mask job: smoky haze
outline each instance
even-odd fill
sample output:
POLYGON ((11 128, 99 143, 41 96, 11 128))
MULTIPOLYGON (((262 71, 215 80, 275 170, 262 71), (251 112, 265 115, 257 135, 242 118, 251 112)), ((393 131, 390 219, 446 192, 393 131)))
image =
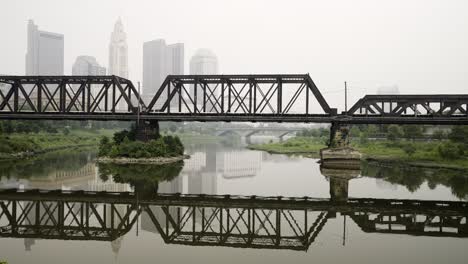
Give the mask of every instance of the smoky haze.
POLYGON ((219 72, 223 74, 252 73, 309 73, 330 104, 343 110, 343 82, 347 80, 350 90, 349 100, 351 104, 367 93, 375 93, 380 86, 398 86, 400 93, 468 93, 468 0, 408 0, 380 1, 373 0, 335 1, 256 1, 248 0, 226 1, 207 0, 199 1, 121 1, 110 0, 88 1, 43 0, 39 1, 11 0, 1 0, 0 27, 2 36, 0 42, 0 74, 25 75, 26 32, 28 19, 33 19, 41 30, 65 34, 65 74, 71 74, 72 65, 78 55, 95 56, 101 65, 108 67, 108 49, 111 33, 118 16, 122 19, 128 42, 129 78, 133 81, 142 80, 142 66, 143 42, 161 38, 170 43, 181 42, 185 44, 185 73, 188 74, 188 61, 198 48, 209 48, 217 55, 219 62, 219 72))

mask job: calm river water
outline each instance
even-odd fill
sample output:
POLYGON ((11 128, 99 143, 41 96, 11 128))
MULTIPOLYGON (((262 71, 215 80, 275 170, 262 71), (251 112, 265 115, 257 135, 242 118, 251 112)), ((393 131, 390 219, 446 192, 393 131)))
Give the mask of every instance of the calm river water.
MULTIPOLYGON (((466 207, 458 213, 438 214, 439 208, 430 205, 424 210, 410 212, 400 209, 387 210, 386 206, 396 199, 454 201, 466 201, 468 197, 468 176, 460 172, 399 167, 392 165, 365 163, 359 171, 338 172, 321 168, 316 159, 297 156, 273 155, 225 143, 188 144, 185 151, 192 156, 182 164, 167 166, 97 166, 93 160, 95 155, 91 149, 50 153, 29 161, 0 163, 0 188, 36 189, 51 190, 106 192, 137 192, 139 201, 149 200, 157 193, 178 194, 226 195, 303 197, 326 198, 334 197, 341 201, 351 198, 379 198, 382 203, 368 210, 346 211, 330 207, 306 211, 292 208, 299 203, 292 200, 279 207, 252 198, 256 208, 245 211, 245 207, 230 201, 236 197, 217 198, 217 205, 203 203, 165 207, 153 206, 154 214, 142 212, 132 224, 131 218, 120 221, 131 209, 126 205, 105 205, 107 198, 97 199, 91 212, 103 212, 100 218, 94 215, 89 224, 83 217, 85 201, 57 207, 57 198, 39 198, 39 205, 30 198, 17 199, 15 194, 1 196, 0 223, 0 261, 11 263, 428 263, 467 263, 468 235, 466 207), (17 229, 12 228, 7 213, 12 211, 14 202, 17 210, 16 221, 17 229), (74 225, 75 229, 60 228, 60 216, 63 212, 66 224, 74 225), (183 224, 188 232, 176 232, 174 226, 183 224), (96 229, 80 230, 99 222, 96 229), (249 233, 251 237, 228 235, 249 233), (247 214, 254 224, 245 221, 247 214)), ((210 201, 202 196, 201 201, 210 201)))

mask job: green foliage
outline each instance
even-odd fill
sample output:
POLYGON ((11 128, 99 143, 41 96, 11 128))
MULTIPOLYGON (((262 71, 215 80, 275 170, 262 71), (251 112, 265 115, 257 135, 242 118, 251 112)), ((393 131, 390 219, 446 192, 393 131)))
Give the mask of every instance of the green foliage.
POLYGON ((403 136, 407 139, 409 139, 414 140, 414 139, 422 137, 423 135, 424 129, 423 131, 423 126, 417 125, 404 125, 403 128, 403 136))
POLYGON ((404 144, 402 147, 403 151, 410 157, 416 152, 416 146, 415 148, 414 144, 411 144, 407 143, 409 144, 404 144))
POLYGON ((359 137, 359 143, 363 145, 367 144, 369 141, 369 136, 367 132, 360 132, 359 137))
POLYGON ((166 157, 170 157, 183 155, 184 151, 184 148, 182 143, 178 136, 173 136, 169 135, 160 137, 156 139, 151 140, 148 142, 135 141, 134 136, 134 132, 130 131, 123 131, 114 134, 113 141, 112 143, 107 137, 102 138, 99 147, 99 156, 108 156, 113 158, 117 157, 138 158, 166 157), (131 139, 127 136, 133 137, 131 139))
POLYGON ((446 159, 457 159, 464 155, 464 150, 462 145, 453 143, 454 142, 446 142, 439 145, 437 150, 441 158, 446 159))
POLYGON ((465 145, 465 147, 468 147, 468 126, 454 126, 451 131, 448 135, 448 137, 452 142, 459 143, 465 145))
POLYGON ((445 138, 447 137, 445 136, 447 136, 443 130, 435 130, 432 135, 431 138, 435 140, 441 140, 445 138))
POLYGON ((387 129, 387 139, 391 141, 395 141, 403 136, 403 131, 400 126, 391 124, 393 125, 389 125, 387 129))
POLYGON ((114 134, 113 139, 116 144, 121 144, 124 140, 126 138, 132 141, 135 141, 136 135, 136 130, 134 129, 129 130, 131 131, 125 130, 121 131, 114 134))

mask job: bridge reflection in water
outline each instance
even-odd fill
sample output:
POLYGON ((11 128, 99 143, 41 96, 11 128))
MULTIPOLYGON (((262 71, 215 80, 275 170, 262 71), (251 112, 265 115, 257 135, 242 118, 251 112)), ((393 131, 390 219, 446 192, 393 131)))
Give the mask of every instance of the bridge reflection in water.
POLYGON ((165 243, 201 246, 220 246, 246 248, 259 248, 307 250, 317 237, 329 218, 335 217, 336 213, 348 216, 365 232, 374 232, 429 236, 468 237, 468 203, 461 202, 404 200, 372 199, 359 198, 336 201, 327 199, 241 196, 162 194, 140 197, 138 193, 85 192, 81 191, 44 191, 32 190, 24 191, 12 189, 0 191, 0 237, 25 238, 113 241, 129 232, 142 214, 147 215, 165 243))

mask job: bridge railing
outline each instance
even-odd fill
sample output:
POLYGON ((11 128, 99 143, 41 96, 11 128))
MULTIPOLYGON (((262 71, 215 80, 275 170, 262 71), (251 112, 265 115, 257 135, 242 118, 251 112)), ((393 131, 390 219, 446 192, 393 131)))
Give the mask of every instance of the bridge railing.
POLYGON ((148 105, 147 112, 152 113, 174 113, 197 114, 220 114, 227 115, 231 114, 252 115, 270 114, 275 115, 302 114, 309 115, 317 112, 317 105, 324 115, 336 115, 336 109, 330 108, 309 75, 169 75, 156 93, 153 99, 148 105))

